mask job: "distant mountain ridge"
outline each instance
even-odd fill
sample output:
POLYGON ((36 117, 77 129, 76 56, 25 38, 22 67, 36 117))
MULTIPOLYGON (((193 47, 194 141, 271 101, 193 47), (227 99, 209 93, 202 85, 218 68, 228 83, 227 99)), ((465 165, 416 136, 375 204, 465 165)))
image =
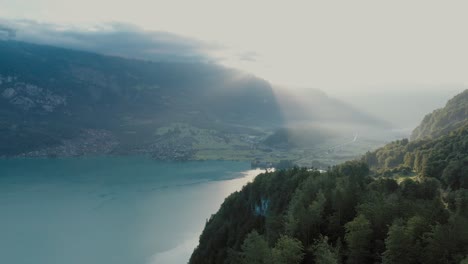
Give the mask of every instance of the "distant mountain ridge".
POLYGON ((451 162, 454 164, 464 159, 468 154, 468 89, 448 101, 444 108, 435 110, 430 114, 426 115, 422 122, 414 131, 411 140, 405 139, 392 142, 372 152, 368 152, 363 156, 363 160, 372 168, 376 170, 383 171, 396 170, 415 171, 426 176, 439 177, 451 162))
MULTIPOLYGON (((299 104, 286 104, 286 110, 281 104, 271 85, 263 79, 215 64, 198 62, 156 62, 108 56, 87 52, 9 40, 0 42, 0 156, 72 156, 83 155, 148 153, 157 158, 178 159, 190 158, 199 148, 217 149, 224 148, 229 153, 241 151, 244 158, 254 155, 249 152, 267 132, 286 126, 285 118, 322 122, 346 122, 358 124, 377 124, 376 120, 321 93, 310 95, 310 102, 317 104, 316 108, 325 108, 325 112, 304 110, 299 104)), ((202 158, 227 158, 209 154, 202 158)))
POLYGON ((264 80, 213 64, 197 63, 160 63, 126 59, 106 56, 85 52, 13 41, 0 41, 0 125, 2 132, 0 154, 15 154, 59 143, 63 139, 73 138, 83 129, 102 129, 126 135, 135 134, 135 139, 149 138, 156 128, 171 122, 183 122, 211 127, 219 123, 226 124, 272 126, 281 125, 281 115, 270 85, 264 80))
POLYGON ((413 132, 411 136, 411 140, 414 140, 426 138, 435 138, 444 135, 461 127, 468 123, 468 89, 449 100, 444 108, 438 109, 427 115, 426 115, 421 123, 413 132))
POLYGON ((296 90, 290 90, 286 87, 278 87, 275 91, 278 101, 283 111, 283 114, 288 123, 307 124, 314 123, 339 124, 342 126, 348 124, 369 126, 390 127, 389 123, 358 109, 352 105, 338 99, 331 97, 321 90, 312 88, 296 90))

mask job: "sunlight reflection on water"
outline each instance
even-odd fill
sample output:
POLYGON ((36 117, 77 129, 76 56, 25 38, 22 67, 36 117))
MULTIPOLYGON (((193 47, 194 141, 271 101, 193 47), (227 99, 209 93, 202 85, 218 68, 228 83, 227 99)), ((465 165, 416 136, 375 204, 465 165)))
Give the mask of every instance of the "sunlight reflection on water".
POLYGON ((197 244, 200 235, 208 218, 217 211, 226 197, 253 179, 261 170, 249 170, 250 164, 246 163, 218 161, 175 163, 163 163, 143 158, 115 157, 93 158, 44 160, 22 159, 0 160, 0 235, 0 263, 19 264, 84 264, 125 264, 186 263, 197 244))
MULTIPOLYGON (((195 248, 198 244, 198 239, 201 232, 199 233, 192 233, 186 240, 175 247, 163 252, 159 252, 152 256, 148 263, 149 264, 183 263, 187 263, 189 259, 191 254, 195 248)), ((241 173, 244 176, 237 178, 233 179, 219 182, 211 182, 206 184, 213 185, 221 191, 221 195, 215 198, 221 198, 224 196, 226 197, 230 194, 241 189, 244 185, 252 181, 259 174, 266 171, 259 169, 254 170, 249 170, 241 173)), ((218 208, 224 199, 216 199, 215 203, 219 203, 218 208)))

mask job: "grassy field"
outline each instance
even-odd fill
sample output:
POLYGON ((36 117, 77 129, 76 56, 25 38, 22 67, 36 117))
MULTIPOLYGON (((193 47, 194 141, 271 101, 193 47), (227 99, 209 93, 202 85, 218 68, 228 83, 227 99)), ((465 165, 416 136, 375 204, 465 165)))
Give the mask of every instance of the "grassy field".
POLYGON ((277 163, 283 160, 289 160, 300 166, 310 166, 322 168, 332 165, 338 164, 344 161, 359 157, 367 151, 381 146, 383 142, 361 138, 351 135, 344 137, 336 137, 325 140, 312 147, 304 148, 299 147, 285 148, 277 148, 265 145, 263 142, 272 132, 258 129, 252 133, 252 131, 232 133, 220 132, 219 130, 196 127, 186 123, 174 123, 169 125, 160 127, 155 130, 153 135, 155 139, 164 139, 165 142, 171 141, 175 144, 181 141, 185 141, 190 140, 194 153, 192 159, 197 160, 227 160, 250 161, 256 160, 268 163, 277 163))

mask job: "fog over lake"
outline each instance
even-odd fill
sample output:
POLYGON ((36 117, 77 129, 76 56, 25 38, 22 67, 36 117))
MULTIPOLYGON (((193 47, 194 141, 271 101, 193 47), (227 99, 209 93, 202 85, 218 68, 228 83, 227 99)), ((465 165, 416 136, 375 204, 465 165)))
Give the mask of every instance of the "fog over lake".
POLYGON ((250 164, 239 162, 215 161, 172 163, 157 162, 143 157, 96 157, 92 158, 60 159, 0 159, 0 263, 19 264, 84 264, 129 264, 186 263, 198 240, 207 219, 217 211, 224 198, 234 191, 238 190, 261 171, 250 170, 250 164))

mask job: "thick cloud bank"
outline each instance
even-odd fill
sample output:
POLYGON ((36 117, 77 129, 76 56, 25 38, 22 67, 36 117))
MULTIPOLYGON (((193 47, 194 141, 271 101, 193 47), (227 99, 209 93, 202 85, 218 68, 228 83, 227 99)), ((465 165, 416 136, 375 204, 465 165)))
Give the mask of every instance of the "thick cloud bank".
POLYGON ((83 28, 71 27, 45 23, 41 23, 29 20, 0 20, 0 39, 8 39, 43 44, 88 51, 131 58, 159 61, 213 61, 216 59, 211 54, 222 47, 212 44, 205 43, 201 41, 176 35, 171 33, 158 31, 146 31, 133 25, 118 23, 113 23, 103 24, 88 28, 83 28))

